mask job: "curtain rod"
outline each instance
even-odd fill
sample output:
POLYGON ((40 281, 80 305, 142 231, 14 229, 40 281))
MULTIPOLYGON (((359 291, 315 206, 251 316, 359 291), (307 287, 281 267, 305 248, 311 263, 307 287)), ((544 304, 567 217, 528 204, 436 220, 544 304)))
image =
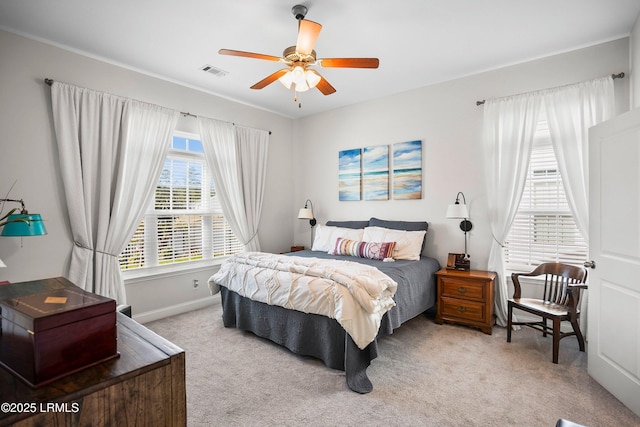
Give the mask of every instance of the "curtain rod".
MULTIPOLYGON (((180 112, 180 114, 186 117, 190 117, 197 118, 200 116, 187 112, 180 112)), ((272 133, 271 131, 267 131, 269 132, 269 135, 273 134, 272 133)), ((236 124, 232 122, 229 123, 231 123, 235 126, 236 124)))
MULTIPOLYGON (((617 74, 612 74, 611 77, 613 79, 624 78, 626 73, 622 72, 617 74)), ((480 100, 482 101, 476 101, 476 106, 479 106, 484 104, 485 102, 485 100, 480 100)))
MULTIPOLYGON (((198 115, 192 114, 188 112, 180 112, 180 114, 186 117, 188 116, 191 117, 198 118, 198 115)), ((51 86, 54 82, 54 80, 49 78, 45 78, 44 81, 48 86, 51 86)), ((273 133, 270 131, 268 131, 269 135, 270 135, 273 133)), ((232 122, 232 123, 235 127, 236 124, 232 122)))

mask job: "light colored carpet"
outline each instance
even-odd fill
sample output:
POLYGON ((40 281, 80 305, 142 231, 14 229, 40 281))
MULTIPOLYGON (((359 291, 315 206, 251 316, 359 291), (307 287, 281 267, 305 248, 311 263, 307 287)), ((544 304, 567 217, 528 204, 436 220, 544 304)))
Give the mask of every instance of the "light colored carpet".
POLYGON ((420 316, 406 323, 392 335, 379 339, 379 354, 367 371, 375 389, 370 394, 360 395, 347 389, 344 372, 328 369, 318 360, 296 356, 283 348, 243 331, 222 327, 221 304, 149 323, 145 326, 186 350, 187 409, 189 426, 301 426, 541 426, 553 426, 560 417, 588 426, 640 426, 640 419, 586 374, 587 355, 578 351, 577 341, 572 336, 561 341, 559 365, 551 364, 551 340, 528 328, 513 333, 512 343, 506 343, 506 328, 495 327, 491 336, 474 329, 453 325, 438 325, 426 316, 420 316))

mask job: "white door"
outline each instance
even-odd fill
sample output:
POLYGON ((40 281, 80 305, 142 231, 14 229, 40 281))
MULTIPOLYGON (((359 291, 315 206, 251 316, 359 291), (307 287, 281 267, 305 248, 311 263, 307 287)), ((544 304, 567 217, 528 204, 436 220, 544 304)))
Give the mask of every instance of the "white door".
POLYGON ((640 108, 614 118, 592 128, 589 135, 590 239, 589 245, 590 257, 595 263, 595 269, 589 270, 588 313, 588 373, 640 417, 640 108))

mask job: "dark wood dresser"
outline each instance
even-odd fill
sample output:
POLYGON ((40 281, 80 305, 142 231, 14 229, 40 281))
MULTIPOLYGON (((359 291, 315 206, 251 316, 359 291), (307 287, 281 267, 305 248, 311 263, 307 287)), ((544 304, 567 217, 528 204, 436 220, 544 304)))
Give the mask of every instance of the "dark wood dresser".
MULTIPOLYGON (((83 426, 142 425, 165 426, 186 426, 185 354, 183 350, 121 313, 117 313, 117 347, 120 356, 62 378, 40 388, 33 388, 6 369, 0 367, 0 426, 83 426)), ((0 298, 2 298, 2 289, 0 285, 0 298)))

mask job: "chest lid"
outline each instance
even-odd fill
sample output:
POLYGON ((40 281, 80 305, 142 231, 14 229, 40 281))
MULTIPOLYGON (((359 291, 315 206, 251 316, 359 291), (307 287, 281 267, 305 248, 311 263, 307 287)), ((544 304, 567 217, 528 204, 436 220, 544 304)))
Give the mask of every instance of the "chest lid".
POLYGON ((68 286, 52 289, 47 289, 40 292, 0 300, 1 317, 7 320, 35 333, 45 330, 52 329, 67 324, 86 320, 93 317, 115 311, 116 304, 114 300, 86 291, 69 283, 68 286))

